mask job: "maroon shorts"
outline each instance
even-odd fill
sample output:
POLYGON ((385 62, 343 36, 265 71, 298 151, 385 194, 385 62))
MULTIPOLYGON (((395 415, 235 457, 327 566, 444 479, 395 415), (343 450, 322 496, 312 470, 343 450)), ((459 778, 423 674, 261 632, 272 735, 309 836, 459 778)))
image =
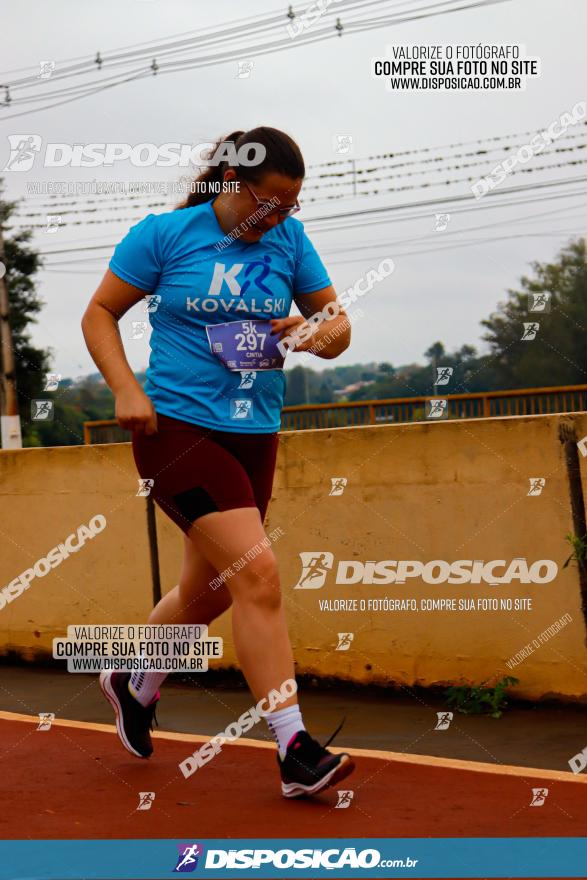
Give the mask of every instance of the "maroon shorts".
POLYGON ((206 428, 157 413, 158 432, 147 436, 144 432, 133 431, 132 447, 137 469, 142 479, 154 481, 149 493, 165 513, 186 533, 196 519, 210 512, 246 507, 257 507, 264 519, 271 494, 279 437, 278 433, 235 433, 206 428))

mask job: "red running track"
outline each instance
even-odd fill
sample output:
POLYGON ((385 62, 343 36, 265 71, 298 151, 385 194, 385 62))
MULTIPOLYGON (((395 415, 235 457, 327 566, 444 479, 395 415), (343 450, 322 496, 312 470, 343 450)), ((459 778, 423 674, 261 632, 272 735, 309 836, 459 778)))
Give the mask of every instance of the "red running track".
POLYGON ((496 837, 584 836, 586 778, 563 772, 482 764, 448 759, 351 749, 357 769, 337 787, 355 792, 349 809, 336 809, 337 795, 332 788, 311 799, 289 800, 281 797, 274 745, 250 740, 224 746, 222 752, 186 781, 177 766, 180 762, 209 738, 156 732, 154 736, 155 754, 147 760, 132 757, 120 744, 112 726, 56 720, 49 731, 37 731, 38 718, 0 712, 0 753, 4 801, 11 809, 0 811, 0 837, 5 839, 202 838, 496 837), (550 789, 544 807, 530 807, 532 787, 550 789), (139 792, 156 792, 150 810, 138 811, 139 792))

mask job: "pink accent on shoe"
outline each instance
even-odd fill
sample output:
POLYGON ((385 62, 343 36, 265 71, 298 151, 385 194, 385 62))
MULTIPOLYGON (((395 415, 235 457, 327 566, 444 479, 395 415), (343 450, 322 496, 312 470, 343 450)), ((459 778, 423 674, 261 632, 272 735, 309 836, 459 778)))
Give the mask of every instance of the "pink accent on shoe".
POLYGON ((147 705, 150 705, 160 699, 160 691, 157 691, 153 698, 147 705))
MULTIPOLYGON (((297 731, 290 739, 287 744, 286 749, 287 751, 297 736, 299 731, 297 731)), ((293 748, 295 748, 299 747, 299 743, 293 748)))

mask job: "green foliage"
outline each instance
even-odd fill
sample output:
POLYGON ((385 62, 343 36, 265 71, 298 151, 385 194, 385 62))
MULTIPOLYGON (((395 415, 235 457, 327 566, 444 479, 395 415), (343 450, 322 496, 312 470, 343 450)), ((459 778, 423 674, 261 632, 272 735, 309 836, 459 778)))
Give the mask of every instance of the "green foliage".
POLYGON ((489 331, 483 338, 489 343, 494 361, 494 380, 500 389, 551 386, 582 383, 587 369, 587 351, 584 335, 587 324, 587 242, 582 238, 571 242, 562 250, 554 263, 532 263, 533 277, 521 277, 521 291, 508 290, 508 302, 500 303, 497 311, 481 323, 489 331), (551 293, 551 313, 540 315, 527 312, 528 294, 551 293), (521 341, 523 322, 538 320, 540 328, 536 338, 530 342, 521 341))
POLYGON ((519 680, 514 677, 506 676, 493 687, 485 687, 486 681, 476 686, 472 683, 452 686, 445 691, 448 706, 464 714, 489 714, 496 719, 502 715, 502 711, 508 703, 505 697, 505 691, 507 687, 517 684, 519 680))
MULTIPOLYGON (((19 411, 21 417, 23 440, 24 445, 40 445, 30 419, 31 400, 42 396, 41 392, 44 382, 44 376, 50 369, 51 350, 35 348, 32 344, 28 330, 30 324, 37 323, 37 316, 42 309, 43 303, 36 290, 35 276, 41 264, 40 257, 27 246, 32 236, 32 230, 20 230, 4 240, 6 273, 5 278, 10 294, 10 318, 16 375, 19 411)), ((0 178, 0 222, 5 223, 14 212, 18 202, 2 201, 3 182, 0 178)))
POLYGON ((567 568, 571 561, 576 561, 581 566, 585 565, 587 561, 587 533, 581 537, 579 537, 572 533, 569 533, 564 537, 574 550, 563 565, 563 568, 567 568))
MULTIPOLYGON (((318 371, 308 367, 296 366, 285 371, 286 383, 285 406, 297 406, 306 404, 335 402, 347 399, 343 396, 335 394, 335 390, 340 390, 349 385, 383 375, 377 362, 370 364, 360 364, 318 371)), ((386 369, 394 370, 387 364, 386 369)))

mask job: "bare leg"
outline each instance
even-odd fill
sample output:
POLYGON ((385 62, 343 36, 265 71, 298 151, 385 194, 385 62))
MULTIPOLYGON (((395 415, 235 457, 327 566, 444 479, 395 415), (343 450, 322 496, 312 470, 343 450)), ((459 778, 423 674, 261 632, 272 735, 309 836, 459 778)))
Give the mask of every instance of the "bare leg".
POLYGON ((224 584, 214 590, 208 585, 217 575, 217 571, 200 553, 194 543, 184 535, 184 557, 182 570, 178 584, 161 599, 148 618, 148 624, 185 624, 189 623, 207 625, 230 607, 232 600, 230 593, 224 584))
MULTIPOLYGON (((293 656, 282 603, 277 563, 271 547, 263 547, 262 542, 267 540, 258 508, 240 508, 221 512, 213 512, 197 519, 190 530, 189 537, 203 557, 220 573, 232 565, 234 573, 225 582, 233 601, 232 622, 234 643, 238 659, 251 691, 256 700, 266 697, 270 690, 279 689, 286 680, 295 678, 293 656), (253 547, 260 552, 236 570, 233 564, 239 562, 253 547)), ((294 694, 279 705, 284 708, 297 703, 297 698, 294 694)))
MULTIPOLYGON (((184 559, 179 583, 161 599, 151 613, 148 620, 148 624, 193 624, 208 625, 231 605, 232 600, 229 592, 223 584, 215 590, 209 584, 217 575, 216 571, 201 554, 193 543, 184 534, 184 559)), ((144 706, 148 705, 169 673, 163 672, 134 672, 130 680, 129 687, 131 694, 144 706)))

